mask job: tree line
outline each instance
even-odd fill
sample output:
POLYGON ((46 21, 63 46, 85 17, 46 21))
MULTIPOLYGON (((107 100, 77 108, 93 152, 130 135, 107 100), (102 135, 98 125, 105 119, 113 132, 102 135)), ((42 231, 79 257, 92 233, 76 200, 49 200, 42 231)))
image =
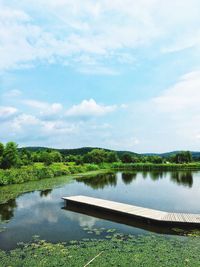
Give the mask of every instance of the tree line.
POLYGON ((155 164, 170 163, 188 163, 193 161, 192 157, 191 152, 187 151, 179 152, 167 158, 162 157, 154 155, 151 156, 135 155, 131 153, 124 153, 119 155, 116 151, 108 151, 101 149, 95 149, 83 155, 65 155, 54 149, 50 149, 34 151, 31 151, 25 148, 19 149, 15 142, 9 142, 6 144, 0 143, 0 168, 4 169, 8 169, 13 167, 17 167, 30 165, 36 162, 41 162, 48 166, 49 165, 55 162, 74 162, 78 165, 89 163, 93 164, 110 163, 116 162, 129 163, 151 163, 155 164))

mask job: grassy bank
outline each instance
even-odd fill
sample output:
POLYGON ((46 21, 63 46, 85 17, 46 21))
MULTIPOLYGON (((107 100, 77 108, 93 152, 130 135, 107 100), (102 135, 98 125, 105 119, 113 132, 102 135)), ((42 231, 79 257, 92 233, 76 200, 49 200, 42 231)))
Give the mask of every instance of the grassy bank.
POLYGON ((46 179, 75 174, 79 174, 86 173, 92 171, 96 171, 105 169, 109 170, 114 169, 112 170, 145 171, 151 171, 155 170, 162 171, 189 171, 200 170, 200 163, 176 164, 163 164, 141 163, 132 163, 126 164, 119 162, 115 163, 89 164, 78 165, 71 163, 66 164, 64 163, 54 163, 49 166, 46 166, 42 163, 35 163, 34 165, 21 167, 22 168, 13 168, 6 170, 0 169, 0 186, 14 184, 21 184, 25 182, 46 179))
POLYGON ((112 234, 109 233, 106 240, 96 240, 72 241, 67 245, 62 243, 54 244, 37 240, 28 244, 22 244, 16 249, 8 252, 0 251, 0 258, 1 266, 24 267, 32 266, 33 267, 72 266, 81 267, 86 266, 90 262, 89 266, 160 266, 177 266, 198 266, 200 261, 200 255, 199 251, 200 243, 200 238, 196 237, 197 238, 186 237, 182 238, 178 237, 168 237, 151 235, 138 237, 116 233, 112 234))
POLYGON ((95 176, 102 173, 107 172, 107 170, 99 170, 95 171, 91 171, 83 173, 74 174, 56 177, 54 179, 50 179, 48 178, 34 181, 30 181, 19 184, 13 184, 9 185, 1 186, 0 191, 0 204, 6 203, 8 200, 13 199, 24 193, 31 192, 37 190, 44 190, 51 189, 62 186, 63 185, 69 183, 74 179, 80 177, 86 177, 95 176))
POLYGON ((151 171, 155 170, 162 171, 187 171, 192 170, 190 171, 200 170, 200 162, 194 163, 181 164, 169 163, 158 164, 148 163, 127 163, 127 164, 119 162, 117 162, 112 164, 112 168, 118 170, 125 170, 144 171, 151 171))
POLYGON ((93 164, 76 165, 72 164, 70 165, 66 165, 63 163, 55 163, 49 166, 45 166, 45 165, 41 163, 38 163, 30 166, 26 166, 19 168, 13 168, 5 170, 0 169, 0 185, 20 184, 25 182, 32 181, 40 180, 42 179, 58 177, 66 175, 70 175, 79 173, 83 173, 93 171, 100 170, 101 168, 100 166, 93 164))

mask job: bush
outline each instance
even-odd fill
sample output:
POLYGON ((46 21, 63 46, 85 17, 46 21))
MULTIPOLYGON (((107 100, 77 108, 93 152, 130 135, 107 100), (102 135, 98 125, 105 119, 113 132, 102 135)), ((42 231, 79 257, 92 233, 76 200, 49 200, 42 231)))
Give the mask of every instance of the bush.
POLYGON ((86 165, 87 172, 88 171, 93 171, 101 169, 100 168, 98 165, 94 164, 90 164, 86 165))
POLYGON ((15 169, 17 168, 5 169, 7 170, 0 169, 0 185, 19 184, 25 182, 34 180, 38 180, 48 178, 50 179, 55 177, 72 174, 80 173, 97 170, 100 168, 99 166, 94 164, 82 165, 72 165, 66 166, 65 164, 61 163, 55 163, 47 167, 44 164, 38 163, 35 164, 30 166, 26 166, 19 168, 15 169))

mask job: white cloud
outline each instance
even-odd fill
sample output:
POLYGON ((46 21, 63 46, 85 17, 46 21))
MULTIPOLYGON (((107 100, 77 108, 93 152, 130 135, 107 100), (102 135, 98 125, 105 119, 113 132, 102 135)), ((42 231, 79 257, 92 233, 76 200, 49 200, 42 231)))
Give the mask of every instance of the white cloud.
POLYGON ((42 123, 41 122, 39 119, 32 115, 26 114, 20 114, 19 116, 15 117, 13 121, 12 122, 12 127, 17 130, 22 130, 24 126, 25 127, 28 127, 32 125, 36 126, 42 123))
POLYGON ((196 112, 197 115, 200 111, 200 71, 195 71, 190 73, 189 73, 181 77, 179 81, 173 86, 164 91, 164 93, 160 96, 153 99, 153 102, 157 108, 161 111, 173 113, 176 112, 184 112, 191 113, 191 111, 196 112))
POLYGON ((0 107, 0 113, 1 123, 0 140, 6 141, 10 140, 14 140, 22 145, 46 145, 64 147, 75 147, 87 144, 92 144, 91 138, 95 141, 94 136, 100 135, 102 139, 105 138, 112 129, 112 125, 107 122, 105 117, 99 118, 114 111, 118 106, 112 105, 105 105, 97 103, 94 99, 87 100, 83 100, 79 105, 75 105, 65 111, 64 107, 59 103, 51 103, 35 100, 24 100, 20 98, 16 100, 16 104, 21 108, 18 110, 14 107, 0 107), (87 118, 92 118, 88 120, 84 120, 87 118))
POLYGON ((12 116, 17 113, 17 109, 14 107, 4 106, 0 106, 0 119, 6 119, 12 116))
POLYGON ((180 77, 175 84, 166 89, 158 96, 146 101, 132 105, 132 108, 130 121, 134 122, 136 133, 140 140, 142 140, 140 144, 140 148, 143 152, 148 151, 158 151, 162 152, 172 150, 198 150, 200 145, 200 139, 198 138, 200 131, 200 87, 200 71, 193 71, 180 77), (141 118, 144 118, 144 123, 141 123, 141 118))
MULTIPOLYGON (((138 1, 126 0, 118 0, 114 1, 100 0, 93 1, 87 0, 83 1, 79 0, 43 0, 17 1, 13 0, 9 1, 0 1, 0 55, 1 59, 0 66, 0 70, 6 70, 14 68, 29 67, 34 66, 35 62, 39 63, 46 62, 50 64, 58 62, 65 64, 69 61, 78 70, 86 73, 91 72, 94 74, 101 73, 112 74, 117 72, 108 66, 110 61, 116 61, 120 64, 135 64, 137 53, 135 49, 146 48, 156 45, 166 52, 172 51, 176 51, 196 45, 199 47, 199 40, 198 36, 200 23, 199 12, 200 5, 198 0, 180 0, 160 2, 159 0, 142 0, 138 1), (76 60, 80 58, 83 54, 86 59, 81 68, 76 60), (94 64, 95 60, 95 68, 88 67, 88 64, 94 64)), ((153 50, 159 53, 159 49, 153 50)))
POLYGON ((157 96, 150 100, 144 101, 140 103, 133 103, 118 105, 107 105, 98 103, 93 99, 84 100, 80 103, 71 107, 67 110, 59 103, 50 103, 33 100, 27 100, 24 102, 18 98, 16 103, 20 110, 15 107, 9 106, 0 106, 0 113, 1 123, 0 140, 4 141, 13 140, 21 144, 30 145, 45 145, 62 147, 96 146, 145 152, 164 151, 178 149, 189 149, 198 150, 200 143, 200 127, 199 123, 200 119, 200 71, 196 70, 182 76, 172 85, 157 96), (115 111, 117 116, 103 116, 115 111), (45 114, 52 114, 52 111, 55 116, 49 116, 47 120, 45 114), (87 120, 84 118, 92 118, 87 120))
POLYGON ((101 104, 95 103, 97 102, 93 99, 89 99, 91 100, 83 100, 79 105, 75 105, 70 108, 66 113, 67 116, 81 117, 100 116, 106 115, 108 113, 113 112, 116 108, 116 106, 106 106, 101 104))
POLYGON ((6 142, 10 140, 14 140, 21 145, 44 145, 53 147, 75 147, 88 145, 91 146, 99 145, 103 146, 105 140, 111 134, 109 134, 112 130, 112 124, 108 123, 107 118, 103 116, 114 111, 117 107, 114 105, 105 105, 97 103, 92 99, 82 101, 79 105, 74 105, 66 111, 62 106, 62 112, 60 112, 60 105, 34 100, 23 100, 19 99, 20 110, 13 108, 0 109, 0 114, 3 110, 5 115, 14 114, 6 119, 2 120, 1 121, 0 141, 6 142), (97 141, 97 136, 101 137, 99 141, 97 141), (52 112, 56 113, 52 116, 52 112), (43 114, 51 114, 48 116, 43 114))
POLYGON ((61 112, 63 108, 62 104, 58 103, 54 103, 50 104, 49 103, 35 100, 25 100, 24 103, 30 107, 36 109, 40 114, 41 115, 45 116, 58 114, 59 113, 61 112))
POLYGON ((73 123, 68 123, 64 121, 60 121, 58 120, 56 121, 52 121, 46 122, 45 120, 42 124, 42 133, 48 136, 51 135, 58 135, 56 134, 62 135, 67 134, 74 133, 76 132, 78 127, 73 123))

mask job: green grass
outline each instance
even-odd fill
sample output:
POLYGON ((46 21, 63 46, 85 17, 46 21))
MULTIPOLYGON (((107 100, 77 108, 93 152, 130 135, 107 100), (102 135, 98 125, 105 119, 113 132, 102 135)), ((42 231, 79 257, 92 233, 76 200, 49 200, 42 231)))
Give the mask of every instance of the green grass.
POLYGON ((166 163, 161 164, 145 163, 130 163, 126 164, 124 163, 119 162, 111 164, 112 168, 120 170, 127 170, 146 171, 150 171, 154 170, 165 171, 178 171, 185 170, 183 171, 189 170, 193 171, 198 170, 200 170, 200 163, 190 163, 184 164, 166 163))
POLYGON ((143 266, 152 267, 171 266, 169 267, 199 266, 200 258, 199 247, 200 249, 200 238, 183 237, 185 238, 157 236, 156 235, 142 236, 138 237, 116 233, 112 234, 110 234, 107 240, 96 240, 72 241, 67 245, 63 243, 54 244, 41 240, 35 240, 34 242, 27 244, 22 244, 14 250, 8 252, 0 251, 0 263, 2 267, 6 266, 19 267, 42 267, 65 266, 84 267, 90 260, 94 259, 89 266, 101 267, 108 266, 132 266, 136 267, 143 266))
POLYGON ((71 182, 75 179, 77 178, 92 177, 97 175, 103 173, 107 172, 107 170, 99 170, 97 171, 89 171, 84 173, 80 173, 71 175, 61 176, 49 179, 49 178, 33 181, 27 182, 20 184, 14 184, 3 186, 0 187, 0 204, 6 203, 8 200, 13 199, 24 193, 31 192, 37 190, 44 190, 51 189, 62 186, 63 185, 71 182))
POLYGON ((39 180, 47 178, 52 178, 61 176, 66 175, 68 175, 80 173, 84 173, 90 171, 95 171, 101 169, 103 169, 99 166, 94 164, 75 165, 69 164, 67 165, 63 163, 55 163, 49 166, 45 166, 41 163, 37 163, 32 166, 24 166, 20 168, 13 168, 5 170, 0 169, 0 184, 1 186, 5 185, 14 184, 21 184, 25 182, 39 180))

